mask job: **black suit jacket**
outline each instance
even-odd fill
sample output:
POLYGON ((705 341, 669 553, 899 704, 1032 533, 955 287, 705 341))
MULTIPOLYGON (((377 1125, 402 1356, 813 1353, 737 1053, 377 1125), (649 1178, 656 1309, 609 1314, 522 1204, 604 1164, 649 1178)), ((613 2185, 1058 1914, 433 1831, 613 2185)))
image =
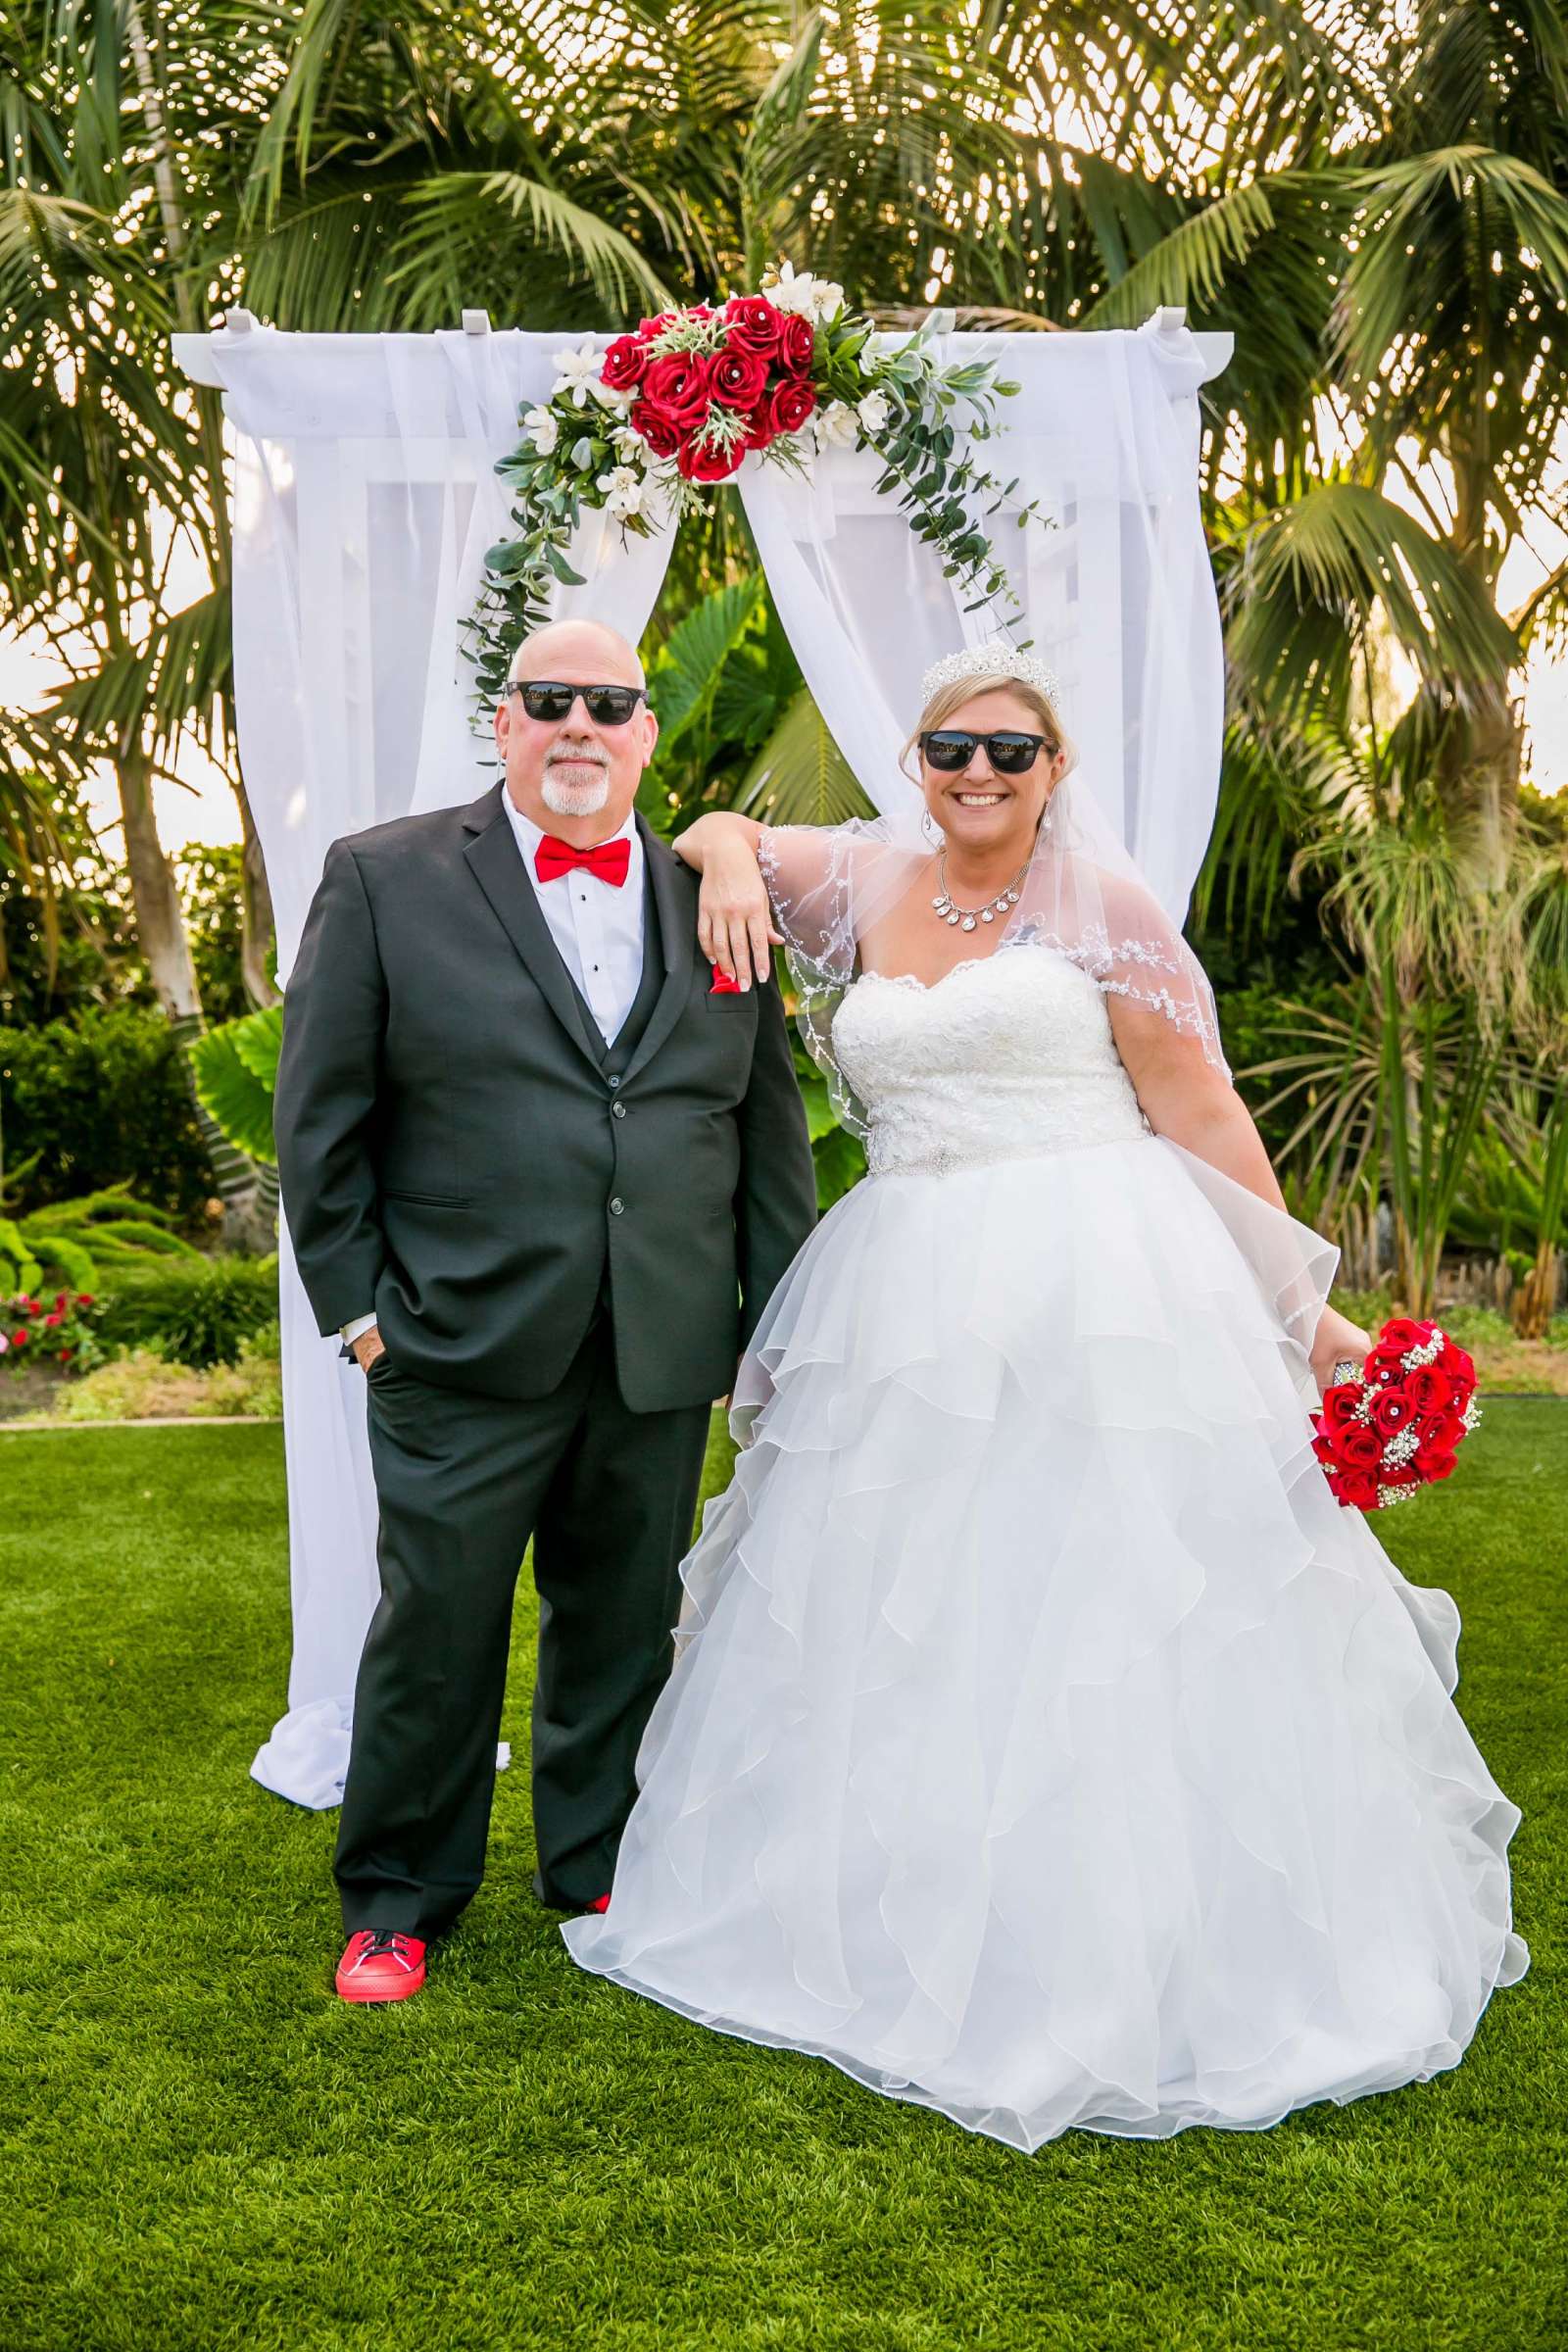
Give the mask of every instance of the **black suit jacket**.
POLYGON ((323 1334, 372 1307, 393 1362, 432 1384, 523 1399, 551 1392, 582 1340, 607 1269, 620 1390, 634 1411, 709 1401, 730 1388, 739 1352, 816 1215, 811 1152, 776 983, 716 995, 695 938, 698 880, 638 818, 657 916, 663 984, 621 1078, 613 1084, 526 874, 497 786, 470 807, 407 817, 332 844, 287 989, 274 1107, 282 1197, 302 1279, 323 1334))

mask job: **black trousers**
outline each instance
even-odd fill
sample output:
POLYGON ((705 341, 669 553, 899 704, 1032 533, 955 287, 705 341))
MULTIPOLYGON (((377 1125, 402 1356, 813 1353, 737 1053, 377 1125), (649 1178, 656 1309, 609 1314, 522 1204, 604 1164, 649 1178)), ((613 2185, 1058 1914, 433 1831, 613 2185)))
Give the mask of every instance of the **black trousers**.
POLYGON ((669 1670, 680 1595, 678 1565, 691 1541, 710 1418, 707 1404, 643 1415, 626 1408, 615 1379, 612 1326, 602 1304, 564 1381, 548 1398, 521 1402, 433 1388, 379 1356, 368 1375, 368 1437, 380 1513, 378 1551, 381 1591, 359 1665, 351 1751, 334 1864, 346 1931, 393 1927, 428 1939, 450 1926, 482 1882, 515 1583, 530 1536, 539 1599, 539 1662, 533 1707, 532 1788, 539 1864, 534 1890, 557 1908, 581 1909, 610 1888, 619 1839, 635 1796, 634 1760, 649 1714, 669 1670))

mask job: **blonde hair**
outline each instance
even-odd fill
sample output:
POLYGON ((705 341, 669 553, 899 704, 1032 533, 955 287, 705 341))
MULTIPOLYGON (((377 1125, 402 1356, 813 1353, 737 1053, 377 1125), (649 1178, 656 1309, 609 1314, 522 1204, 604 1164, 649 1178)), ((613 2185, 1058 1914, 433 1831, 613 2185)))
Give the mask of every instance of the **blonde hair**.
POLYGON ((943 726, 953 713, 972 700, 992 691, 1007 691, 1022 701, 1039 719, 1039 731, 1047 737, 1048 758, 1060 749, 1068 753, 1062 778, 1077 764, 1077 750, 1062 727, 1054 704, 1040 687, 1003 672, 990 675, 959 678, 938 688, 926 703, 900 754, 900 770, 908 776, 907 760, 911 751, 917 751, 920 735, 943 726))

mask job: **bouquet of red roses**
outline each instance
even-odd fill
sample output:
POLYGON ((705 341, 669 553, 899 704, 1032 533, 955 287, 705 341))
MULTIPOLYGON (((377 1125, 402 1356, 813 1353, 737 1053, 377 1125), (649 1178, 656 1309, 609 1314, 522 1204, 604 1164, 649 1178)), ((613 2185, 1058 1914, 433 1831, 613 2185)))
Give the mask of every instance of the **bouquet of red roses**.
POLYGON ((1397 1317, 1385 1324, 1367 1357, 1362 1373, 1327 1388, 1314 1422, 1313 1449, 1341 1505, 1369 1511, 1408 1500, 1422 1486, 1450 1476, 1459 1441, 1479 1424, 1474 1360, 1433 1322, 1397 1317))
POLYGON ((761 294, 732 298, 720 311, 703 304, 651 318, 609 344, 599 380, 612 391, 630 395, 629 423, 652 458, 672 460, 684 479, 705 484, 731 476, 747 453, 802 428, 818 405, 812 374, 817 336, 810 317, 783 311, 761 294))

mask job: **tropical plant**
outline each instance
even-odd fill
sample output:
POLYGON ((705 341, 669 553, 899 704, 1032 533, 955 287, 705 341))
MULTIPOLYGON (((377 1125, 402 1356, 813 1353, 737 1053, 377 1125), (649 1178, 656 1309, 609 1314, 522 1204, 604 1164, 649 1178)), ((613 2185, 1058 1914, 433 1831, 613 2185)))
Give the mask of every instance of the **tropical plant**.
POLYGON ((0 1194, 0 1291, 35 1292, 61 1284, 77 1292, 97 1293, 116 1270, 147 1264, 159 1258, 200 1259, 200 1253, 174 1230, 172 1218, 154 1204, 136 1199, 128 1184, 49 1205, 21 1218, 8 1215, 0 1194))
POLYGON ((282 1039, 282 1007, 275 1005, 209 1030, 191 1050, 197 1088, 207 1111, 228 1142, 248 1156, 275 1168, 277 1155, 272 1119, 272 1104, 282 1039))

